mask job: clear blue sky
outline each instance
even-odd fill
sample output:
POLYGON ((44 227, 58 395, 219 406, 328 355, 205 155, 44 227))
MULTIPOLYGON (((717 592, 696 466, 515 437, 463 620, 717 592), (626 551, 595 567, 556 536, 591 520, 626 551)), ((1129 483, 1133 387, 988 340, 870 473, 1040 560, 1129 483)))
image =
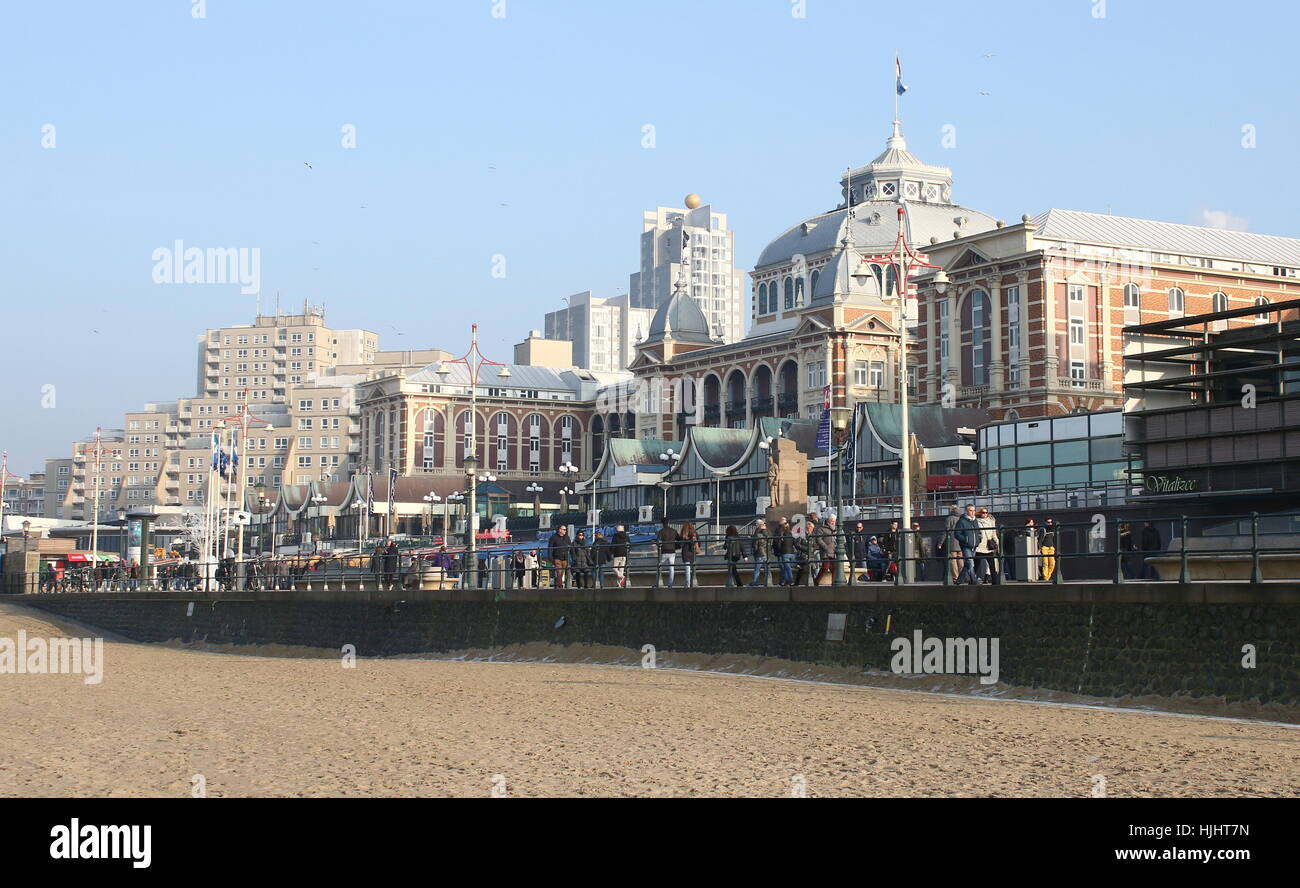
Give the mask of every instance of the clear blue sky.
POLYGON ((191 0, 9 3, 0 34, 0 286, 4 312, 0 439, 17 471, 40 470, 46 456, 67 456, 73 438, 118 425, 125 410, 194 393, 195 336, 208 327, 251 321, 256 302, 233 286, 153 284, 151 252, 181 238, 187 245, 260 247, 263 305, 325 303, 331 326, 375 329, 384 348, 465 347, 470 321, 481 322, 487 352, 500 358, 565 295, 587 289, 606 296, 624 289, 636 262, 641 212, 695 191, 731 218, 742 268, 749 268, 766 241, 804 217, 835 205, 839 174, 879 153, 892 116, 893 54, 900 52, 909 89, 902 112, 910 146, 922 159, 954 169, 956 201, 1010 220, 1055 206, 1193 223, 1207 210, 1230 214, 1254 231, 1299 236, 1296 3, 1255 0, 1106 0, 1105 18, 1094 18, 1095 0, 989 0, 981 2, 806 0, 806 18, 793 17, 791 0, 506 0, 506 18, 492 18, 493 0, 207 0, 205 20, 191 17, 191 0), (1240 147, 1243 124, 1257 127, 1258 148, 1240 147), (342 149, 340 127, 357 127, 357 148, 342 149), (44 384, 56 385, 57 408, 41 409, 44 384), (657 148, 641 148, 643 124, 656 126, 657 148), (491 277, 492 255, 507 256, 507 277, 491 277), (956 126, 956 148, 939 145, 944 124, 956 126), (54 124, 57 148, 41 148, 43 125, 54 124))

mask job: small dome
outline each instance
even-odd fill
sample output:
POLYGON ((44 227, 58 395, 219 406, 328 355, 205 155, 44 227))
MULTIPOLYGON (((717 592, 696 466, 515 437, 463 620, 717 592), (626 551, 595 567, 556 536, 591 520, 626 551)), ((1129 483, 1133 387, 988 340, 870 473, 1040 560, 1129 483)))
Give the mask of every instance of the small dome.
POLYGON ((714 344, 707 318, 694 299, 679 287, 669 299, 656 312, 652 320, 646 342, 657 342, 667 338, 679 342, 714 344))

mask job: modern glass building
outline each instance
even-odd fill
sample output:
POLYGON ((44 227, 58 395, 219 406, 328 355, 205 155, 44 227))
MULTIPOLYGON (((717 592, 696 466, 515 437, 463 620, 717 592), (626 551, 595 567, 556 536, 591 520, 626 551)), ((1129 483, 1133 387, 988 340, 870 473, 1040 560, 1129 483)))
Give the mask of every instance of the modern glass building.
POLYGON ((979 486, 981 493, 998 494, 1101 487, 1126 487, 1129 483, 1129 470, 1138 467, 1135 460, 1128 455, 1124 442, 1124 418, 1121 410, 1104 411, 992 424, 979 429, 977 435, 979 486))

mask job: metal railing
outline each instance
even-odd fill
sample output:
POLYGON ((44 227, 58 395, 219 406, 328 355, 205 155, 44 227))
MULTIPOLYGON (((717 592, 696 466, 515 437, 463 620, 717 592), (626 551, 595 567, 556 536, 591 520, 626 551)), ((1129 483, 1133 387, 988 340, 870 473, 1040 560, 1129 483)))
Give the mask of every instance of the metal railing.
POLYGON ((810 533, 756 535, 749 524, 735 535, 701 532, 696 540, 599 540, 596 545, 553 544, 547 539, 479 551, 477 570, 469 572, 466 551, 438 552, 409 548, 383 554, 341 553, 260 557, 237 563, 229 559, 204 576, 200 565, 163 565, 152 580, 130 579, 117 567, 67 569, 61 578, 42 577, 40 593, 152 591, 169 592, 314 589, 342 591, 463 588, 472 573, 479 588, 492 590, 688 586, 810 586, 814 585, 1008 583, 1243 582, 1300 581, 1300 517, 1251 514, 1206 517, 1162 516, 1141 527, 1096 514, 1090 521, 1011 526, 991 520, 977 529, 967 524, 940 530, 891 530, 886 522, 849 522, 833 530, 820 521, 810 533), (1225 536, 1215 531, 1222 525, 1249 532, 1225 536))

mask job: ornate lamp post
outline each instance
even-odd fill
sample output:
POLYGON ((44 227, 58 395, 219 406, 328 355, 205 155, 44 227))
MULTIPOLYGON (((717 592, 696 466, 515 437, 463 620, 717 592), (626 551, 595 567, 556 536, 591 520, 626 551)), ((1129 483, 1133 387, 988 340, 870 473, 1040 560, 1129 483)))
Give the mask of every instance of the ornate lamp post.
POLYGON ((318 494, 312 497, 310 501, 315 508, 316 514, 313 520, 314 533, 313 538, 313 552, 319 552, 319 540, 321 535, 322 513, 323 504, 327 502, 329 498, 318 494))
MULTIPOLYGON (((682 457, 681 453, 672 448, 668 448, 667 450, 659 455, 660 460, 666 464, 665 475, 671 473, 678 464, 682 457)), ((663 517, 668 518, 668 491, 672 484, 666 480, 663 480, 657 484, 663 491, 664 496, 663 517)))
POLYGON ((472 325, 470 349, 460 358, 441 362, 436 372, 446 380, 450 370, 449 364, 463 364, 467 370, 471 404, 468 433, 470 445, 463 461, 464 470, 469 483, 468 526, 468 556, 467 577, 470 588, 476 588, 477 565, 476 560, 477 543, 476 534, 478 521, 476 472, 479 464, 477 456, 477 391, 481 372, 484 366, 495 366, 501 368, 497 374, 499 379, 509 379, 511 375, 507 365, 487 359, 479 349, 477 335, 478 324, 472 325))
POLYGON ((534 514, 539 520, 540 527, 540 516, 541 512, 540 495, 543 490, 542 486, 536 482, 531 482, 525 489, 526 492, 533 494, 534 506, 534 514))
POLYGON ((938 269, 934 279, 936 286, 947 286, 948 280, 941 267, 927 262, 907 242, 908 225, 906 203, 901 203, 897 211, 898 221, 896 241, 892 250, 887 254, 862 258, 860 265, 853 273, 854 280, 861 285, 874 276, 870 268, 870 263, 887 264, 896 269, 896 294, 883 293, 881 297, 887 300, 896 298, 899 302, 900 338, 898 386, 900 398, 901 452, 901 565, 910 565, 912 544, 911 531, 910 424, 908 394, 908 333, 907 302, 910 291, 910 279, 915 271, 922 268, 938 269))
POLYGON ((837 585, 844 583, 847 550, 843 526, 842 503, 842 461, 845 439, 854 408, 846 406, 833 406, 831 410, 831 422, 835 442, 841 458, 836 460, 836 487, 834 503, 834 513, 836 517, 835 562, 834 581, 837 585))
MULTIPOLYGON (((441 502, 441 497, 435 492, 431 492, 422 498, 426 504, 426 520, 425 535, 432 537, 432 513, 434 504, 441 502)), ((445 523, 444 525, 444 538, 445 536, 445 523)))
POLYGON ((449 521, 450 507, 453 502, 459 507, 460 503, 464 502, 465 496, 462 491, 455 491, 447 497, 444 506, 444 521, 443 525, 444 533, 444 545, 448 543, 450 525, 449 521))
POLYGON ((567 512, 569 509, 569 504, 567 499, 567 495, 575 495, 577 488, 574 482, 581 469, 566 460, 557 470, 564 476, 567 490, 566 498, 563 503, 563 511, 567 512))

